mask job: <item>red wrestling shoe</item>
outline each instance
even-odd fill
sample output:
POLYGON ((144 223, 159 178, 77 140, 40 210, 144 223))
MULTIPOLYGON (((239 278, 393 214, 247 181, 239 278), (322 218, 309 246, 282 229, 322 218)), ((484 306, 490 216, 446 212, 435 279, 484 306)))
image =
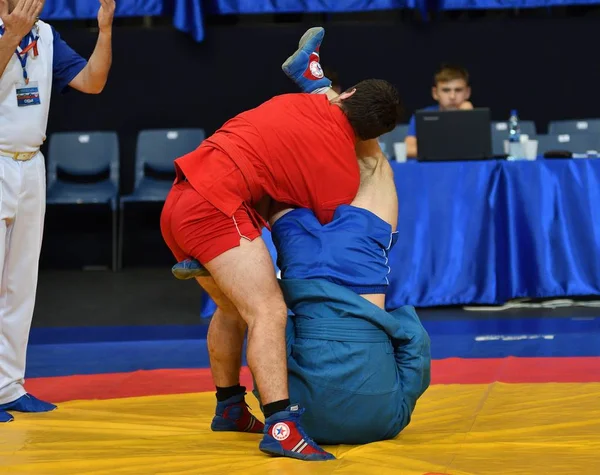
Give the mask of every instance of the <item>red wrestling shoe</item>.
POLYGON ((265 425, 249 412, 249 407, 244 400, 245 393, 230 397, 226 400, 217 403, 216 412, 211 424, 212 431, 231 431, 257 433, 263 433, 265 425))
POLYGON ((307 436, 300 424, 300 417, 305 409, 300 409, 298 405, 291 405, 284 411, 278 412, 266 419, 265 434, 259 445, 259 449, 263 452, 275 456, 283 456, 308 461, 323 461, 336 459, 333 455, 321 449, 311 438, 307 436))

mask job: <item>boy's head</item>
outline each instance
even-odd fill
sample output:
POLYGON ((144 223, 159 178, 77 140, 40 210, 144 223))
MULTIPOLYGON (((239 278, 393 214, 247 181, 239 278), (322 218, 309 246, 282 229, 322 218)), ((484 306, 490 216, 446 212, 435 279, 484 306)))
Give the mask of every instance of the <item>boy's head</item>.
POLYGON ((443 64, 434 76, 434 84, 432 88, 432 96, 439 104, 441 110, 451 110, 461 108, 462 104, 469 100, 471 94, 471 90, 469 84, 469 75, 466 69, 457 65, 443 64))
POLYGON ((402 106, 399 94, 395 87, 385 80, 369 79, 361 82, 344 92, 337 98, 332 101, 341 107, 349 121, 358 139, 363 140, 373 139, 393 130, 400 120, 402 112, 402 106))

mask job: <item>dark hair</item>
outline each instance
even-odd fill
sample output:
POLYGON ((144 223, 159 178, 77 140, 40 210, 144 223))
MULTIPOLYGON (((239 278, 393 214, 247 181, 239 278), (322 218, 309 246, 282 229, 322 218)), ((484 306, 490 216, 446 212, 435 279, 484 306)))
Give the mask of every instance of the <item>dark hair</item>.
POLYGON ((393 130, 398 123, 402 113, 402 106, 399 94, 395 87, 385 80, 369 79, 361 82, 348 90, 357 89, 354 94, 340 103, 357 137, 361 140, 373 139, 393 130))

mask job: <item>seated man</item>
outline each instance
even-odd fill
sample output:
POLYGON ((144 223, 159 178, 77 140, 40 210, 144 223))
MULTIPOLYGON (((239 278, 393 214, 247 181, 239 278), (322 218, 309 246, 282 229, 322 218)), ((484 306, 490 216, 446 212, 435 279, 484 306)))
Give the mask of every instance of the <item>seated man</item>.
MULTIPOLYGON (((469 100, 471 93, 471 89, 469 85, 469 75, 466 69, 459 66, 451 65, 442 65, 438 71, 434 74, 434 84, 432 88, 432 97, 438 104, 422 109, 431 111, 446 110, 458 110, 456 109, 468 110, 473 109, 473 105, 469 100)), ((407 157, 417 157, 416 119, 414 114, 410 119, 406 138, 405 139, 407 157)))

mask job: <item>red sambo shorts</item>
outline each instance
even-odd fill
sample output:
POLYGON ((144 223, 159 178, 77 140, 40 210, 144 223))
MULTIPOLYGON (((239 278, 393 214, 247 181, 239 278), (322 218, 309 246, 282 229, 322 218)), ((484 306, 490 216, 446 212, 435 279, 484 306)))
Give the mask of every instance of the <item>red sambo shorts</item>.
MULTIPOLYGON (((232 216, 227 216, 199 194, 183 176, 178 176, 166 200, 161 216, 161 230, 163 238, 175 257, 179 261, 191 257, 195 258, 204 264, 227 251, 238 246, 241 239, 253 240, 261 235, 263 225, 255 210, 244 203, 236 210, 232 216)), ((245 183, 241 172, 236 170, 221 181, 222 186, 238 187, 240 183, 245 183)), ((222 153, 214 150, 210 153, 222 153)))

